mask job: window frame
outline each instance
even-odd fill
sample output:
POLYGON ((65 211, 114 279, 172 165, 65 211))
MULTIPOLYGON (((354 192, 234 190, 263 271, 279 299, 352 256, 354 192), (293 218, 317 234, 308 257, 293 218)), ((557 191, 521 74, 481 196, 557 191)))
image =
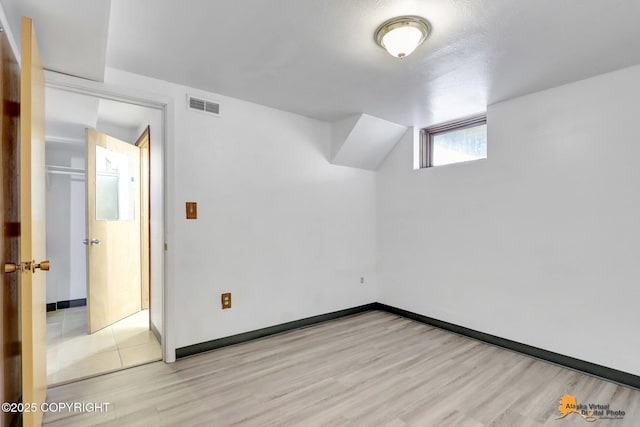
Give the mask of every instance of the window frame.
MULTIPOLYGON (((424 128, 420 131, 420 168, 429 168, 433 167, 433 140, 435 136, 446 133, 487 124, 486 113, 481 114, 467 117, 424 128)), ((460 164, 465 162, 456 162, 460 164)))

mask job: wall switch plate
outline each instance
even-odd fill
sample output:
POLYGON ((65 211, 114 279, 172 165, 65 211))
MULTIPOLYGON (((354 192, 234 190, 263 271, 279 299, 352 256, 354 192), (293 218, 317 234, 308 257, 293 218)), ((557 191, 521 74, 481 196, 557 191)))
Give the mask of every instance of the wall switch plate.
POLYGON ((197 219, 197 203, 195 202, 186 202, 186 219, 197 219))
POLYGON ((221 296, 221 303, 222 309, 230 309, 232 306, 231 297, 231 293, 222 293, 221 296))
POLYGON ((365 280, 364 281, 364 277, 360 277, 360 283, 363 284, 364 284, 365 280))

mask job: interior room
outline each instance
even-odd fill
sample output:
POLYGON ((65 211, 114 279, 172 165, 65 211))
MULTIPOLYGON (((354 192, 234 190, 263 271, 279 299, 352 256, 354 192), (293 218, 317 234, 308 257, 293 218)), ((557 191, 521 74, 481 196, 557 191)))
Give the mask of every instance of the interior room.
MULTIPOLYGON (((4 280, 23 280, 27 269, 46 283, 47 356, 45 383, 37 403, 102 402, 99 410, 25 412, 25 425, 147 425, 570 426, 588 422, 604 426, 634 426, 640 418, 640 286, 640 216, 638 120, 640 109, 640 3, 636 1, 383 0, 163 1, 0 0, 0 17, 9 54, 31 59, 38 50, 20 41, 38 39, 46 107, 46 209, 47 252, 15 266, 5 259, 4 280), (131 291, 90 286, 92 270, 122 287, 134 259, 139 265, 132 310, 123 297, 131 291), (99 153, 107 146, 126 156, 149 125, 150 141, 135 170, 99 153), (107 188, 131 198, 106 206, 90 198, 107 188), (93 265, 91 259, 108 244, 134 236, 140 240, 120 246, 93 265), (76 330, 85 339, 64 349, 58 346, 76 330), (90 352, 85 362, 63 356, 81 350, 90 352), (143 319, 140 332, 127 331, 138 317, 143 319), (119 225, 126 231, 92 232, 119 225), (149 310, 144 308, 144 289, 149 289, 149 310)), ((30 379, 38 358, 24 351, 4 361, 4 377, 15 378, 16 357, 22 357, 22 378, 30 379)), ((37 314, 21 313, 30 341, 43 330, 37 314)), ((22 59, 23 82, 38 67, 22 59)), ((21 109, 20 121, 36 122, 21 109)))
POLYGON ((151 319, 149 284, 138 305, 116 321, 94 331, 89 328, 90 309, 87 296, 91 286, 87 273, 89 240, 87 224, 86 176, 87 146, 87 129, 93 129, 133 145, 147 128, 155 138, 161 138, 162 117, 158 110, 122 102, 72 92, 68 90, 48 88, 46 92, 46 151, 47 251, 55 268, 50 271, 47 280, 47 383, 53 385, 162 359, 158 328, 151 325, 160 323, 159 298, 154 298, 154 319, 151 319))

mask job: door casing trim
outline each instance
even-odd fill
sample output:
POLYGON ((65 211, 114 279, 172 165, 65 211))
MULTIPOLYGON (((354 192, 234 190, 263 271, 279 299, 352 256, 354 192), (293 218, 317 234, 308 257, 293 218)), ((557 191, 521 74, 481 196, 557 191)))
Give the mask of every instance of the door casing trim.
MULTIPOLYGON (((169 263, 166 254, 168 230, 167 225, 170 219, 169 200, 168 176, 171 169, 168 163, 167 147, 172 145, 173 139, 173 118, 174 103, 170 97, 122 87, 115 86, 62 74, 49 70, 45 70, 46 87, 83 95, 159 110, 161 114, 161 131, 162 140, 156 144, 160 150, 162 168, 160 182, 153 182, 154 187, 160 186, 161 191, 156 194, 161 194, 162 216, 162 236, 156 238, 162 246, 162 263, 161 270, 163 276, 152 278, 152 280, 159 280, 162 293, 162 306, 161 311, 162 325, 161 344, 164 362, 170 363, 175 361, 175 348, 173 342, 171 314, 172 310, 168 302, 170 295, 167 278, 169 274, 169 263)), ((153 269, 153 260, 150 260, 151 264, 153 269)))

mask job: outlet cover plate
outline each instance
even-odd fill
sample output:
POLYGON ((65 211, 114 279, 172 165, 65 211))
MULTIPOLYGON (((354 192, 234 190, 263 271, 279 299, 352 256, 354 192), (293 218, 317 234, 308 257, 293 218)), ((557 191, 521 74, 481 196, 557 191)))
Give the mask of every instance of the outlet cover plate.
POLYGON ((221 296, 221 303, 222 309, 230 309, 232 306, 231 297, 231 293, 222 293, 221 296))

